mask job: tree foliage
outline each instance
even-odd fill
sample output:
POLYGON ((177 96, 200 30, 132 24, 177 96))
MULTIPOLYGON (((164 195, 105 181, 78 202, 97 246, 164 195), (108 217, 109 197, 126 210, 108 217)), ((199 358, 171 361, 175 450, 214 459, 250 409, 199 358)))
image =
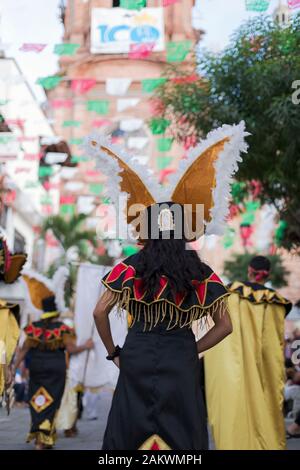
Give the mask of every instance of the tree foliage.
MULTIPOLYGON (((234 254, 230 259, 225 261, 224 266, 224 275, 228 278, 230 282, 239 281, 244 281, 248 279, 248 266, 251 259, 257 254, 249 253, 244 253, 242 254, 234 254)), ((278 288, 283 287, 287 285, 287 277, 289 273, 283 265, 280 255, 270 255, 268 257, 271 263, 270 280, 274 288, 278 288)))
POLYGON ((67 219, 59 215, 52 216, 45 219, 42 229, 41 236, 45 235, 48 230, 51 230, 53 234, 58 241, 65 252, 70 248, 75 247, 78 249, 78 253, 81 260, 84 260, 88 259, 88 245, 90 244, 95 248, 97 244, 96 235, 94 231, 82 229, 82 225, 86 220, 87 216, 84 214, 76 214, 67 219))
POLYGON ((245 119, 247 129, 251 134, 248 139, 249 149, 237 176, 240 181, 260 180, 263 186, 263 190, 260 195, 261 202, 273 203, 277 208, 280 219, 285 221, 287 225, 282 245, 289 249, 294 247, 300 248, 300 108, 292 98, 293 94, 300 96, 292 83, 300 79, 300 15, 295 15, 291 25, 283 28, 267 17, 257 17, 244 24, 233 36, 230 45, 218 54, 202 52, 197 56, 199 77, 195 80, 190 79, 194 71, 190 70, 182 72, 179 67, 170 67, 167 72, 167 81, 157 89, 156 97, 162 117, 171 121, 168 132, 177 139, 184 142, 188 136, 202 137, 211 129, 224 123, 233 124, 245 119))

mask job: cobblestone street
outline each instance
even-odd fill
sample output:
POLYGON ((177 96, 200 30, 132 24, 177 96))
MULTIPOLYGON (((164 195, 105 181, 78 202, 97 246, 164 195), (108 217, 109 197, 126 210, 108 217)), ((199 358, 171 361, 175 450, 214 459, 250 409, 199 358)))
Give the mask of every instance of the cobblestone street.
MULTIPOLYGON (((82 419, 78 423, 79 434, 73 438, 65 438, 63 432, 58 432, 58 438, 55 449, 60 450, 100 450, 102 443, 102 439, 106 423, 112 395, 111 391, 101 391, 101 400, 99 400, 99 418, 96 420, 87 420, 83 413, 82 419)), ((30 422, 29 408, 14 408, 8 418, 4 411, 0 409, 0 450, 28 450, 34 447, 33 443, 27 444, 25 441, 29 428, 30 422)))
MULTIPOLYGON (((65 438, 63 432, 58 432, 58 439, 55 448, 57 450, 97 450, 101 449, 103 433, 104 433, 108 413, 112 396, 112 391, 103 390, 100 395, 98 415, 100 417, 96 420, 88 420, 83 413, 82 419, 78 423, 79 435, 73 438, 65 438)), ((30 422, 29 408, 13 408, 11 415, 7 417, 4 410, 0 410, 0 450, 26 450, 33 449, 33 443, 27 444, 25 441, 30 422)), ((292 439, 288 441, 288 450, 300 450, 300 439, 292 439)))

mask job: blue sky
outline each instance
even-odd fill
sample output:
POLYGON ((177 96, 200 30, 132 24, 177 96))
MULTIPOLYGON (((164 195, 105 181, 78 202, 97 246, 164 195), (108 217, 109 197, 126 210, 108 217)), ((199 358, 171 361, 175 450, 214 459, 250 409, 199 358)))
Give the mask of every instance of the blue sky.
MULTIPOLYGON (((15 57, 38 99, 42 100, 44 95, 39 86, 34 84, 38 77, 50 75, 57 71, 57 58, 53 53, 53 45, 61 41, 63 30, 59 20, 58 0, 1 0, 0 12, 1 16, 1 27, 0 32, 2 43, 10 45, 6 51, 6 56, 15 57), (47 43, 48 47, 41 54, 23 53, 18 50, 23 42, 29 42, 47 43)), ((245 8, 245 0, 197 0, 197 6, 201 12, 201 21, 206 34, 203 41, 203 45, 214 50, 220 49, 226 45, 232 32, 246 19, 260 13, 247 12, 245 8)), ((272 12, 277 5, 279 0, 271 0, 268 13, 272 12)))

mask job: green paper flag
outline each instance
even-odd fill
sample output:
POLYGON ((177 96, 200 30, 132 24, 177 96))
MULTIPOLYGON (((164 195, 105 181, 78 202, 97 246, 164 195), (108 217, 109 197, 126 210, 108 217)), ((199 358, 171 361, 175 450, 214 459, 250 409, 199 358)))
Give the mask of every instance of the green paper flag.
POLYGON ((39 169, 39 177, 43 177, 50 176, 53 174, 53 168, 49 166, 41 166, 39 169))
POLYGON ((1 133, 0 135, 0 143, 2 144, 6 144, 16 139, 15 138, 14 136, 1 136, 1 133))
POLYGON ((253 212, 244 212, 246 213, 242 214, 242 218, 241 225, 252 225, 255 219, 255 213, 253 212))
POLYGON ((170 125, 170 121, 166 119, 162 118, 153 118, 150 122, 149 124, 152 134, 156 135, 163 134, 166 130, 169 125, 170 125))
POLYGON ((75 205, 73 204, 62 204, 60 207, 60 213, 63 215, 74 215, 75 211, 75 205))
POLYGON ((41 205, 52 205, 53 202, 51 196, 47 195, 46 196, 42 196, 40 200, 41 205))
POLYGON ((249 11, 262 12, 267 11, 270 3, 270 0, 246 0, 246 10, 249 11))
POLYGON ((54 53, 60 56, 73 56, 77 51, 80 46, 79 44, 69 43, 62 43, 60 44, 56 44, 54 47, 54 53))
POLYGON ((123 255, 124 253, 125 257, 128 257, 138 252, 139 250, 140 249, 136 246, 132 245, 128 245, 123 247, 123 255))
POLYGON ((120 7, 125 9, 132 10, 139 10, 145 7, 146 5, 146 0, 120 0, 120 7))
POLYGON ((157 167, 159 170, 163 170, 169 166, 172 161, 173 158, 172 157, 162 156, 157 158, 157 167))
POLYGON ((40 183, 35 181, 27 181, 25 184, 25 189, 28 189, 35 188, 39 187, 40 183))
POLYGON ((100 115, 107 115, 109 110, 109 101, 105 100, 91 100, 87 101, 87 110, 89 111, 93 111, 100 115))
POLYGON ((80 127, 81 123, 80 121, 74 120, 65 120, 63 123, 63 127, 77 127, 75 128, 80 127))
POLYGON ((103 191, 103 184, 101 183, 91 183, 89 186, 89 191, 94 194, 98 195, 99 194, 103 191))
POLYGON ((254 212, 260 208, 260 201, 248 201, 246 202, 245 203, 246 211, 249 212, 254 212))
POLYGON ((170 62, 180 62, 184 61, 191 48, 192 44, 192 41, 188 40, 184 40, 186 41, 171 42, 167 43, 167 61, 170 62))
POLYGON ((36 83, 41 85, 41 86, 47 90, 53 89, 54 88, 61 82, 62 78, 63 77, 55 76, 46 76, 48 77, 43 77, 38 79, 36 83))
POLYGON ((152 79, 146 79, 142 80, 142 91, 148 93, 152 93, 155 89, 161 85, 166 82, 166 78, 156 78, 152 79))
POLYGON ((285 233, 287 226, 287 222, 283 220, 280 220, 278 225, 275 231, 274 237, 274 241, 276 245, 276 246, 280 246, 282 243, 282 239, 283 241, 285 233))
POLYGON ((72 145, 80 145, 82 144, 84 139, 82 138, 72 138, 69 140, 69 144, 72 145))
POLYGON ((107 197, 103 197, 101 201, 101 204, 108 205, 111 203, 110 199, 107 197))
POLYGON ((72 156, 71 159, 71 163, 75 163, 86 162, 89 160, 87 156, 72 156))
POLYGON ((173 138, 159 138, 157 141, 157 148, 159 152, 163 152, 168 151, 171 149, 173 141, 173 138))
POLYGON ((235 204, 239 204, 245 198, 247 194, 247 187, 246 183, 242 182, 234 182, 231 186, 231 192, 233 200, 235 204))
POLYGON ((229 249, 234 243, 235 234, 235 230, 232 228, 227 228, 223 238, 223 246, 225 249, 229 249))

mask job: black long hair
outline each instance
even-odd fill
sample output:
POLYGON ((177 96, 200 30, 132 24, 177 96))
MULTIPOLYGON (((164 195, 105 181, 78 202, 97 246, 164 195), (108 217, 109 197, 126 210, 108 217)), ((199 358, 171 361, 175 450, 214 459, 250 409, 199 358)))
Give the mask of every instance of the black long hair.
POLYGON ((166 276, 174 293, 186 293, 194 289, 191 280, 196 279, 201 280, 205 279, 207 272, 207 267, 200 259, 195 250, 190 249, 186 249, 186 244, 185 240, 179 239, 163 239, 153 240, 149 239, 146 243, 144 247, 139 254, 139 259, 137 265, 137 274, 141 277, 143 286, 147 293, 147 297, 154 297, 160 286, 159 282, 162 275, 166 276))

